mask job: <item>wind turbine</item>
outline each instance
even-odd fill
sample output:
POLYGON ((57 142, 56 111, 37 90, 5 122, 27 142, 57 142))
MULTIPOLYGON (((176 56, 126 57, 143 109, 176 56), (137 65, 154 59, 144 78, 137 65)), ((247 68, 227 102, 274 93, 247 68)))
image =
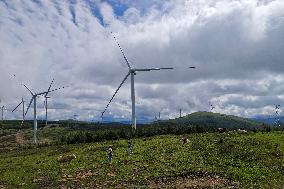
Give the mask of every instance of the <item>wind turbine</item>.
POLYGON ((11 111, 14 112, 22 103, 22 124, 20 125, 22 125, 25 119, 25 111, 24 110, 25 106, 25 102, 23 98, 22 98, 21 102, 11 111))
POLYGON ((280 126, 280 121, 279 116, 280 106, 281 105, 277 104, 275 106, 275 111, 276 117, 275 124, 278 126, 280 126))
POLYGON ((46 91, 38 93, 34 93, 24 84, 22 84, 31 94, 32 97, 30 101, 27 109, 25 113, 25 117, 33 101, 34 103, 34 129, 33 127, 34 131, 34 143, 37 143, 37 134, 36 136, 37 130, 37 106, 36 101, 37 103, 37 97, 40 95, 45 95, 49 93, 50 92, 57 91, 57 90, 65 88, 66 87, 62 87, 51 90, 46 91))
POLYGON ((52 82, 51 82, 46 94, 44 94, 45 102, 44 100, 45 112, 45 126, 47 126, 47 121, 48 123, 47 118, 47 110, 48 112, 47 99, 52 97, 47 96, 50 91, 52 85, 54 81, 54 79, 52 79, 52 82))
POLYGON ((155 112, 155 121, 160 121, 161 116, 161 112, 158 112, 158 116, 155 112))
POLYGON ((4 119, 4 111, 5 107, 4 104, 1 108, 1 112, 2 122, 4 119))
MULTIPOLYGON (((0 107, 1 109, 2 120, 1 118, 2 122, 3 121, 3 117, 4 105, 0 107)), ((1 98, 0 100, 0 104, 2 102, 1 98)))
POLYGON ((210 112, 214 111, 212 110, 215 109, 215 106, 209 101, 210 111, 210 112))
POLYGON ((7 107, 3 105, 4 106, 0 107, 2 112, 1 115, 2 113, 1 118, 2 116, 2 121, 3 121, 5 116, 4 115, 5 111, 10 111, 10 109, 7 109, 7 107))
POLYGON ((155 71, 162 70, 170 70, 174 69, 172 67, 156 68, 147 68, 139 69, 131 67, 129 62, 119 43, 114 35, 113 34, 114 39, 116 42, 118 46, 129 69, 128 72, 124 78, 108 103, 106 107, 102 113, 102 117, 109 106, 111 102, 121 87, 130 75, 131 79, 131 92, 132 110, 132 128, 136 130, 136 121, 135 102, 135 89, 134 78, 138 71, 139 72, 155 71))

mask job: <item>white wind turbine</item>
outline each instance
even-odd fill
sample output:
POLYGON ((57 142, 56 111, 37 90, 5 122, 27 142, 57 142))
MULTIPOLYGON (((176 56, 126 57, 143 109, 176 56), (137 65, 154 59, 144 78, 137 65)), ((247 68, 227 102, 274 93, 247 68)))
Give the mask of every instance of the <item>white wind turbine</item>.
POLYGON ((212 112, 215 108, 215 107, 209 100, 210 112, 212 112))
MULTIPOLYGON (((1 119, 3 122, 4 118, 4 111, 7 110, 3 104, 0 108, 1 110, 1 119)), ((0 104, 2 102, 0 98, 0 104)))
POLYGON ((4 119, 4 112, 5 108, 4 104, 1 108, 1 116, 2 114, 1 118, 2 116, 2 122, 4 119))
POLYGON ((1 108, 0 106, 2 113, 2 121, 4 121, 5 117, 4 115, 5 111, 10 111, 12 110, 8 109, 7 108, 4 104, 1 108))
POLYGON ((45 95, 49 93, 50 92, 57 91, 57 90, 65 88, 66 87, 62 87, 51 90, 46 91, 38 93, 33 93, 26 85, 22 84, 27 90, 31 93, 32 97, 25 113, 25 117, 30 107, 32 102, 34 102, 34 129, 33 127, 34 131, 34 143, 37 143, 37 134, 36 136, 37 130, 37 106, 36 101, 37 103, 37 97, 40 95, 45 95))
POLYGON ((277 126, 281 126, 280 123, 279 115, 280 109, 280 104, 276 104, 275 106, 275 110, 276 118, 275 123, 277 126))
POLYGON ((102 117, 109 106, 111 102, 123 84, 127 79, 130 74, 131 78, 131 92, 132 110, 132 128, 136 129, 136 121, 135 104, 135 90, 134 81, 134 77, 137 73, 138 72, 152 71, 165 70, 170 70, 174 69, 172 67, 158 68, 151 68, 137 69, 130 66, 130 64, 123 51, 115 36, 113 36, 119 48, 127 65, 129 70, 128 72, 113 95, 106 107, 102 113, 102 117))
POLYGON ((21 125, 22 125, 25 119, 25 111, 24 110, 25 106, 25 102, 23 98, 22 98, 21 102, 11 111, 14 112, 22 103, 22 121, 21 125))
MULTIPOLYGON (((3 117, 4 105, 0 107, 1 111, 2 119, 1 119, 3 122, 3 117)), ((0 104, 2 102, 0 98, 0 104)))
POLYGON ((51 82, 46 94, 45 93, 43 97, 45 98, 44 104, 45 108, 45 126, 47 126, 47 114, 48 110, 47 101, 48 98, 52 98, 48 96, 47 96, 50 91, 52 85, 54 81, 54 79, 52 79, 52 82, 51 82))

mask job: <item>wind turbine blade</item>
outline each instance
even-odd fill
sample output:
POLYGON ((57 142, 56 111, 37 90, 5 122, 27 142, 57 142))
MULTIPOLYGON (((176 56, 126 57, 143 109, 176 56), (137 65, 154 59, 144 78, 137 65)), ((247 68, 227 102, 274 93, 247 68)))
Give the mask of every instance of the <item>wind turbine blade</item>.
POLYGON ((152 71, 165 70, 171 70, 175 68, 150 68, 148 69, 135 69, 135 71, 152 71))
MULTIPOLYGON (((49 92, 52 85, 54 81, 54 78, 53 78, 47 91, 48 92, 49 92)), ((48 93, 46 93, 45 95, 46 97, 48 93)))
POLYGON ((56 91, 62 89, 67 88, 64 86, 62 87, 61 87, 48 91, 51 92, 56 91))
POLYGON ((161 70, 158 68, 151 68, 149 69, 135 69, 135 71, 148 71, 157 70, 161 70))
POLYGON ((13 112, 24 102, 22 101, 11 111, 13 112))
POLYGON ((56 91, 62 89, 67 88, 64 86, 62 87, 60 87, 52 90, 39 93, 36 95, 41 95, 41 97, 44 93, 45 95, 44 96, 45 98, 48 93, 56 91))
POLYGON ((117 89, 116 90, 112 97, 108 103, 106 107, 102 113, 102 117, 101 115, 102 118, 105 112, 109 106, 111 102, 121 87, 126 80, 130 74, 129 72, 124 78, 117 89))
POLYGON ((24 84, 23 85, 31 94, 32 95, 33 95, 32 91, 24 84))
POLYGON ((120 49, 121 52, 123 56, 125 61, 126 61, 128 68, 131 69, 131 67, 126 56, 125 55, 118 41, 112 32, 110 33, 114 36, 113 37, 115 40, 117 44, 120 49))
POLYGON ((31 105, 33 100, 34 100, 34 97, 32 97, 29 104, 27 109, 25 113, 25 117, 31 105))

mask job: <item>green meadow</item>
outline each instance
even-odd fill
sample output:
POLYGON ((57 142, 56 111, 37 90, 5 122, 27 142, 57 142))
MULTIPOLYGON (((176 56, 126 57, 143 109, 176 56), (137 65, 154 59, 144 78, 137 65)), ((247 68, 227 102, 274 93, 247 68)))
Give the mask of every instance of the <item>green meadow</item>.
MULTIPOLYGON (((181 135, 165 135, 131 139, 134 145, 132 158, 129 157, 127 149, 128 140, 122 139, 91 143, 71 144, 60 144, 51 142, 37 145, 30 144, 18 145, 13 148, 2 148, 0 152, 0 188, 284 188, 284 131, 275 132, 250 132, 246 134, 240 134, 232 132, 222 133, 196 133, 181 135), (62 155, 69 155, 73 154, 77 157, 69 162, 63 163, 58 162, 57 158, 62 155), (114 152, 113 161, 109 163, 107 157, 107 146, 112 144, 114 152), (180 139, 184 137, 189 138, 189 143, 181 144, 180 139)), ((43 129, 39 134, 42 141, 46 135, 54 130, 54 137, 60 133, 60 129, 52 128, 48 132, 43 129)), ((29 131, 25 137, 30 137, 29 131)))

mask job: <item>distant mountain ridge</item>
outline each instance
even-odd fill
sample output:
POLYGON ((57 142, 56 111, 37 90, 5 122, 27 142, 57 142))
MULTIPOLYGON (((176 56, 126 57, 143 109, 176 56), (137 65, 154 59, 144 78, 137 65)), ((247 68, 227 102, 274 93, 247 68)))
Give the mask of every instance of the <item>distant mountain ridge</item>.
MULTIPOLYGON (((267 124, 274 125, 276 120, 276 117, 261 116, 257 117, 251 119, 253 120, 266 123, 267 124)), ((280 123, 284 123, 284 116, 280 116, 279 119, 280 123)))

